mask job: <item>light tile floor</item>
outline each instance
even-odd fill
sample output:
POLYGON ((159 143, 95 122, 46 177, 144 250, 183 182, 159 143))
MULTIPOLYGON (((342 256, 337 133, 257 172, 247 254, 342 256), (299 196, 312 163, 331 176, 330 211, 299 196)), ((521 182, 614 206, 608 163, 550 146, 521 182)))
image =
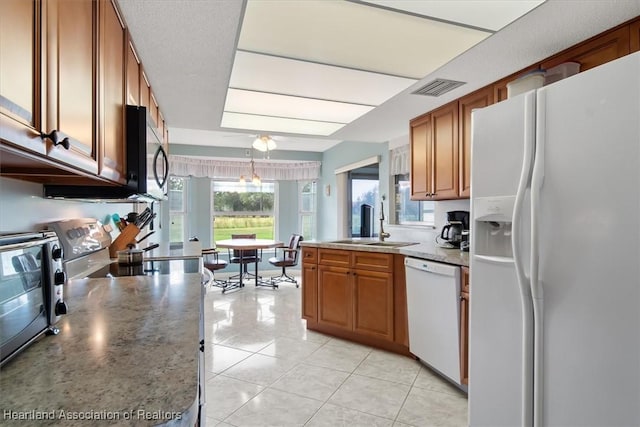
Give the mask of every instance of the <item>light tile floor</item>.
POLYGON ((254 287, 251 283, 242 289, 222 294, 219 288, 208 289, 205 299, 205 318, 206 420, 207 426, 311 426, 315 427, 362 426, 467 426, 467 396, 418 362, 409 358, 306 330, 305 321, 300 317, 301 289, 290 283, 284 283, 276 290, 254 287))

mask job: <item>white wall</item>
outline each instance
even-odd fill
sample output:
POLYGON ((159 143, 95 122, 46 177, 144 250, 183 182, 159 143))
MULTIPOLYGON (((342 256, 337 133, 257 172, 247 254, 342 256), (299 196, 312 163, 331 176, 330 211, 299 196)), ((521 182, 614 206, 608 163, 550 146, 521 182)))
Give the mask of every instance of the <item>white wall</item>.
POLYGON ((27 231, 35 231, 45 229, 49 223, 64 219, 89 217, 98 219, 105 224, 110 219, 110 215, 117 212, 121 216, 140 208, 133 204, 91 203, 66 200, 57 200, 42 198, 43 186, 40 184, 0 177, 0 233, 27 231))

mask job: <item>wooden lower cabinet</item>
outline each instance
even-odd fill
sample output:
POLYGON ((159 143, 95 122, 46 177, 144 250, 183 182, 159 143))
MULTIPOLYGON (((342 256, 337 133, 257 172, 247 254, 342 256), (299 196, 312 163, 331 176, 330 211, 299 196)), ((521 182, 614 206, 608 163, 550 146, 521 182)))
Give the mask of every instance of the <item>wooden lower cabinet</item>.
POLYGON ((406 292, 404 278, 404 256, 398 254, 303 247, 302 256, 302 317, 307 320, 307 328, 365 344, 408 355, 408 331, 406 311, 406 292))
POLYGON ((353 288, 351 271, 348 268, 319 265, 318 270, 318 323, 350 330, 353 328, 353 288))
POLYGON ((317 322, 318 298, 317 292, 318 292, 317 282, 318 278, 318 274, 317 265, 313 264, 303 263, 302 268, 302 318, 306 319, 309 322, 317 322))
POLYGON ((354 304, 353 309, 353 327, 354 331, 360 333, 391 341, 393 340, 393 277, 391 273, 387 273, 363 270, 354 270, 353 275, 354 304))

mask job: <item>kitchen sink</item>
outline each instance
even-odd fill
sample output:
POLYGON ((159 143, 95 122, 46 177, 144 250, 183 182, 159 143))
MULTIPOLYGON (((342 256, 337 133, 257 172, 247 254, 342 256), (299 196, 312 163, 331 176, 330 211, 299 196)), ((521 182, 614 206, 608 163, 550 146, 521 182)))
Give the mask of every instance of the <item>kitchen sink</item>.
POLYGON ((417 243, 413 242, 396 242, 390 241, 386 242, 378 241, 367 240, 351 239, 346 239, 344 240, 340 240, 328 242, 328 243, 339 244, 346 244, 364 246, 392 247, 399 247, 413 245, 417 243))
POLYGON ((418 243, 410 242, 393 242, 389 241, 391 242, 376 242, 366 243, 367 246, 372 246, 391 247, 399 247, 413 245, 418 243))

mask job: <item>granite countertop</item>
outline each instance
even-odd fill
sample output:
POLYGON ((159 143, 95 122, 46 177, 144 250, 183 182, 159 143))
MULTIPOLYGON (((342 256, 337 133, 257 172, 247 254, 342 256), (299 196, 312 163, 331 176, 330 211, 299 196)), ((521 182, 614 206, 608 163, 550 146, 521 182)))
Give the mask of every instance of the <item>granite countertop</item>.
POLYGON ((201 274, 163 275, 71 280, 65 287, 65 298, 70 311, 57 323, 61 333, 55 336, 43 336, 0 369, 0 408, 3 412, 2 424, 14 423, 25 425, 153 425, 167 423, 174 425, 194 425, 198 410, 198 354, 200 303, 202 297, 201 274))
POLYGON ((327 248, 389 253, 396 253, 419 258, 462 266, 469 266, 469 254, 458 249, 448 249, 439 247, 433 242, 426 243, 410 242, 396 242, 389 240, 385 240, 385 243, 391 244, 396 243, 402 244, 404 246, 378 246, 366 244, 379 242, 378 239, 354 239, 347 239, 358 243, 341 243, 334 241, 304 241, 299 244, 302 246, 327 248))

